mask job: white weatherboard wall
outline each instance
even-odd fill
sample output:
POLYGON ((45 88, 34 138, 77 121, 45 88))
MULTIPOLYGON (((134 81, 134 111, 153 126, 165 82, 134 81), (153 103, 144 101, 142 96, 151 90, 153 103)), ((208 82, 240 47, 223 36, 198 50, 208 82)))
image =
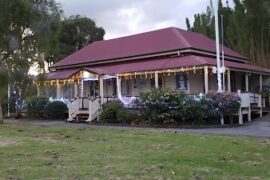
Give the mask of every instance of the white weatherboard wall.
POLYGON ((211 75, 209 75, 209 91, 217 91, 217 76, 213 74, 211 75))
POLYGON ((176 88, 176 76, 173 74, 169 75, 171 76, 163 76, 163 87, 170 88, 168 89, 175 90, 176 88))
POLYGON ((190 88, 189 90, 190 94, 195 94, 204 93, 204 77, 203 73, 199 74, 201 73, 196 73, 194 74, 193 72, 188 74, 189 88, 190 88))
POLYGON ((114 95, 113 93, 113 89, 114 85, 113 83, 116 83, 112 80, 114 79, 106 79, 108 80, 104 80, 104 96, 110 97, 114 95))
POLYGON ((152 89, 151 86, 151 79, 132 79, 130 84, 131 84, 132 96, 139 96, 140 92, 146 92, 151 90, 152 89))

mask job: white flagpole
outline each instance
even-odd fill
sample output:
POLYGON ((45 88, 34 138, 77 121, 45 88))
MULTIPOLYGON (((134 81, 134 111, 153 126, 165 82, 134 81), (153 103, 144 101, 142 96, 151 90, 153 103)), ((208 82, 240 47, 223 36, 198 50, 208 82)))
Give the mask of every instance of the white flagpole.
POLYGON ((223 20, 223 15, 221 15, 221 26, 222 40, 222 70, 223 68, 222 76, 223 74, 222 79, 223 90, 224 92, 226 91, 225 84, 225 73, 226 73, 225 69, 224 54, 224 46, 223 48, 224 44, 224 35, 223 20))
POLYGON ((220 66, 220 50, 219 35, 219 31, 218 14, 218 0, 214 0, 214 4, 215 20, 215 26, 216 42, 216 52, 217 68, 217 78, 218 92, 222 92, 221 74, 220 69, 221 71, 220 66))

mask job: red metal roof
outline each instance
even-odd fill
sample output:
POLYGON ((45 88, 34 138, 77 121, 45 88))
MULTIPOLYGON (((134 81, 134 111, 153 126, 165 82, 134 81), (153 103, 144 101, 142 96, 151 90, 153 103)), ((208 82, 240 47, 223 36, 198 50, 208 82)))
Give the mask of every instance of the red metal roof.
MULTIPOLYGON (((87 63, 92 62, 120 58, 151 54, 190 48, 202 50, 204 51, 215 52, 215 41, 201 34, 183 30, 176 28, 172 27, 169 28, 153 31, 134 35, 115 39, 96 42, 93 43, 74 53, 55 64, 51 67, 58 67, 70 65, 87 63)), ((224 47, 225 55, 232 56, 238 58, 244 59, 246 58, 231 49, 224 47)))
POLYGON ((47 79, 52 80, 62 79, 66 79, 70 77, 79 71, 81 70, 79 69, 70 69, 66 70, 62 70, 50 72, 47 76, 47 79))
MULTIPOLYGON (((257 66, 249 64, 240 63, 228 61, 224 61, 225 67, 229 67, 230 68, 246 70, 265 73, 270 73, 270 69, 264 68, 257 66)), ((216 59, 212 58, 207 58, 203 57, 207 63, 208 65, 212 65, 216 66, 217 62, 216 64, 216 59)))
MULTIPOLYGON (((122 73, 135 72, 150 71, 154 70, 171 69, 185 67, 202 66, 207 65, 211 65, 215 66, 216 64, 216 59, 208 57, 204 57, 192 55, 187 56, 179 57, 166 58, 147 60, 131 62, 129 62, 118 64, 105 65, 101 66, 92 67, 84 68, 87 71, 99 74, 113 74, 122 73)), ((235 62, 225 61, 225 66, 231 68, 247 70, 259 72, 270 73, 270 70, 268 69, 248 64, 239 63, 235 62)))

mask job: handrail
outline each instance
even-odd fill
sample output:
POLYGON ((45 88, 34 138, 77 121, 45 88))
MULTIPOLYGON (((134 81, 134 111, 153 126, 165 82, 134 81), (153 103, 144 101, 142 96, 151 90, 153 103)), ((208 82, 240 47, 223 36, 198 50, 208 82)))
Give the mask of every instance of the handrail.
POLYGON ((75 113, 81 109, 87 109, 89 105, 89 99, 85 97, 78 97, 76 98, 70 103, 68 107, 69 111, 69 119, 71 119, 74 114, 75 113))
POLYGON ((262 99, 261 94, 252 93, 248 92, 243 92, 245 93, 240 93, 239 95, 241 99, 241 107, 248 107, 252 104, 256 104, 258 107, 262 107, 262 99))
POLYGON ((95 119, 98 114, 98 112, 100 108, 101 103, 100 102, 100 98, 98 97, 93 98, 91 101, 90 99, 89 106, 89 117, 87 121, 90 122, 94 119, 95 119))

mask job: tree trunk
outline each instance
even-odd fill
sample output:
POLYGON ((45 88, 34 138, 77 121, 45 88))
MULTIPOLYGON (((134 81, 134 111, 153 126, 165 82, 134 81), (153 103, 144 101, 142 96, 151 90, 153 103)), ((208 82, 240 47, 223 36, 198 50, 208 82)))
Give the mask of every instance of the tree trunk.
POLYGON ((2 108, 1 99, 0 100, 0 124, 3 124, 4 120, 2 108))

